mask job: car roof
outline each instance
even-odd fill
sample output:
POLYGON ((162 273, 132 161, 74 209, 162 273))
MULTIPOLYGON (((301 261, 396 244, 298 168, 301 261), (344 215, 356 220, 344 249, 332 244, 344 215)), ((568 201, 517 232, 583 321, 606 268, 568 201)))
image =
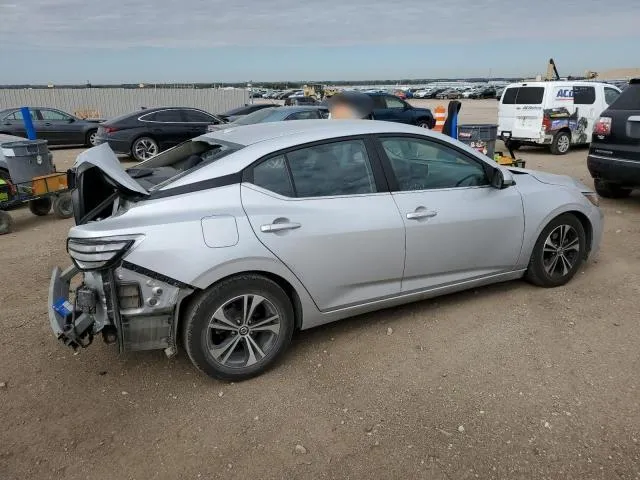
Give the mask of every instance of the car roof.
MULTIPOLYGON (((298 120, 262 123, 226 128, 197 137, 192 141, 200 141, 212 144, 235 144, 242 148, 171 183, 165 188, 170 188, 235 173, 245 168, 256 160, 278 151, 313 142, 353 136, 388 133, 411 134, 438 138, 450 142, 451 138, 421 127, 394 122, 367 120, 298 120)), ((468 151, 473 155, 478 155, 473 149, 460 145, 460 147, 468 151)))
POLYGON ((557 80, 555 81, 527 81, 511 83, 506 87, 521 86, 530 86, 543 87, 548 86, 552 87, 554 86, 577 85, 582 86, 605 85, 611 85, 605 82, 581 80, 557 80))
MULTIPOLYGON (((407 132, 420 133, 428 133, 427 129, 399 123, 367 120, 293 120, 284 122, 270 122, 247 125, 218 130, 198 137, 194 140, 201 140, 213 143, 217 141, 228 142, 246 146, 274 140, 291 145, 296 145, 308 137, 313 137, 317 140, 335 137, 381 133, 407 132)), ((283 109, 288 107, 278 107, 283 109)))

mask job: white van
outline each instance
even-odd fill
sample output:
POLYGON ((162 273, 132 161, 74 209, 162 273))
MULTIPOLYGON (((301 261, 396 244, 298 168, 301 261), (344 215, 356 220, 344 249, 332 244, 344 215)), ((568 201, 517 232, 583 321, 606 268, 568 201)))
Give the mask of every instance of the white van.
POLYGON ((516 83, 508 85, 500 98, 498 135, 504 139, 509 138, 512 147, 516 149, 523 144, 549 145, 552 153, 558 155, 566 154, 573 145, 590 143, 594 124, 602 112, 620 95, 620 90, 611 84, 587 81, 551 81, 549 82, 534 82, 516 83))

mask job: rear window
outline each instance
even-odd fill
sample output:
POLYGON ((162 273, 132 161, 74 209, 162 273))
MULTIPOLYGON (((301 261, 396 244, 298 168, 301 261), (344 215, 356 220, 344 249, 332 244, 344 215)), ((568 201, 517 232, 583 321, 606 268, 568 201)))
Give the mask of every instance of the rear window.
POLYGON ((260 123, 266 119, 274 113, 275 108, 266 108, 252 113, 245 116, 235 121, 234 124, 241 125, 248 125, 258 123, 260 123))
POLYGON ((503 104, 530 105, 534 105, 542 104, 544 93, 544 87, 512 87, 507 89, 506 88, 502 101, 503 104))
POLYGON ((610 107, 611 110, 640 110, 640 84, 631 84, 625 89, 610 107))

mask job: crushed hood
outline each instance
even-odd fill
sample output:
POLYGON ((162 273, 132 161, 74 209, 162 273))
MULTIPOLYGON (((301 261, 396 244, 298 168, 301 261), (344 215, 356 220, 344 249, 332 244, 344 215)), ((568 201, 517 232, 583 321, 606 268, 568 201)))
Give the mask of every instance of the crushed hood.
POLYGON ((76 178, 91 168, 96 167, 119 189, 125 190, 127 193, 148 196, 149 192, 131 177, 123 168, 118 158, 106 142, 98 146, 89 149, 79 154, 72 168, 75 172, 76 178))

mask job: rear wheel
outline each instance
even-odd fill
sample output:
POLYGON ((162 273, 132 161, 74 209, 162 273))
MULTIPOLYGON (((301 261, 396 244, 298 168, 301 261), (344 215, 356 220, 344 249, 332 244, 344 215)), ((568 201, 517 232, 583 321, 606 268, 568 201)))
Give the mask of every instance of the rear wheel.
POLYGON ((73 209, 72 198, 70 193, 64 193, 55 198, 53 205, 53 211, 55 215, 59 218, 65 219, 73 217, 73 209))
POLYGON ((550 147, 551 153, 555 155, 562 155, 567 154, 571 147, 571 137, 569 133, 565 131, 561 131, 556 134, 553 139, 552 143, 550 147))
POLYGON ((146 160, 158 154, 159 152, 159 147, 156 141, 149 137, 140 137, 133 142, 131 149, 131 154, 133 158, 139 162, 146 160))
POLYGON ((596 192, 601 196, 607 198, 626 198, 631 194, 632 190, 628 188, 624 188, 618 184, 609 182, 599 179, 595 179, 594 182, 596 192))
POLYGON ((44 216, 48 215, 51 210, 52 206, 52 200, 49 198, 40 198, 38 199, 29 201, 28 203, 30 211, 37 216, 44 216))
POLYGON ((243 380, 260 374, 270 367, 287 348, 291 340, 294 328, 294 314, 292 305, 287 295, 277 283, 259 275, 247 274, 230 278, 201 293, 192 303, 184 318, 183 331, 184 346, 190 359, 197 368, 211 377, 232 381, 243 380))
POLYGON ((586 237, 584 228, 578 218, 571 214, 562 214, 550 222, 542 231, 534 247, 526 275, 527 280, 536 285, 544 287, 555 287, 563 285, 570 281, 577 272, 584 260, 586 251, 586 237))
POLYGON ((13 221, 10 214, 4 211, 0 211, 0 235, 9 234, 12 230, 13 221))

